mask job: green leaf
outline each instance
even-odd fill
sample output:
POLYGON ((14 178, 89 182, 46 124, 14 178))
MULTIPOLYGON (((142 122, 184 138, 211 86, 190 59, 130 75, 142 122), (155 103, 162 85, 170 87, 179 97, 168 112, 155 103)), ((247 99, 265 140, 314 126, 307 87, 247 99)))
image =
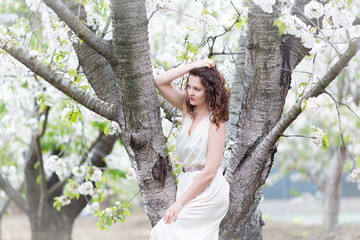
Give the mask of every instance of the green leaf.
POLYGON ((123 212, 128 216, 131 216, 130 212, 126 207, 126 211, 123 212))
POLYGON ((36 183, 40 185, 41 181, 41 175, 38 175, 36 178, 36 183))
POLYGON ((69 69, 67 72, 70 77, 75 77, 77 75, 77 71, 74 69, 69 69))
POLYGON ((71 117, 70 122, 72 122, 76 123, 76 121, 78 117, 78 112, 73 112, 72 116, 71 117))
POLYGON ((274 25, 278 27, 279 30, 279 34, 282 35, 284 34, 287 27, 283 21, 279 19, 277 19, 276 21, 275 19, 274 25))
POLYGON ((322 148, 324 152, 325 152, 328 147, 329 147, 329 143, 328 139, 326 135, 324 135, 324 137, 322 139, 322 148))
POLYGON ((299 84, 298 88, 303 87, 305 88, 307 84, 306 82, 303 82, 299 84))
POLYGON ((356 160, 355 158, 357 168, 360 168, 360 156, 356 156, 356 160))
POLYGON ((44 95, 42 92, 37 99, 37 102, 41 101, 44 95))
POLYGON ((110 227, 112 225, 112 221, 110 217, 107 217, 106 220, 106 224, 110 227))
POLYGON ((81 85, 83 86, 79 87, 85 91, 90 87, 86 85, 81 85))
POLYGON ((192 44, 190 44, 189 47, 190 52, 194 53, 195 55, 197 52, 197 48, 192 44))
POLYGON ((305 99, 302 99, 302 112, 305 110, 307 102, 305 99))
POLYGON ((126 178, 126 172, 121 170, 115 169, 108 169, 107 168, 106 173, 111 175, 111 176, 114 180, 118 180, 120 178, 126 178))

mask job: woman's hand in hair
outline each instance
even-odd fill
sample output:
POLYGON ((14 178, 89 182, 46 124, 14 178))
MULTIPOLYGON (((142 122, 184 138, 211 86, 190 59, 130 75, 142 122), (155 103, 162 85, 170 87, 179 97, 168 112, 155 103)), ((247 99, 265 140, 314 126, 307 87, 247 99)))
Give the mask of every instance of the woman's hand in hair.
POLYGON ((215 62, 213 60, 206 58, 203 59, 192 63, 190 64, 194 67, 192 68, 197 68, 206 67, 211 68, 215 67, 215 62))

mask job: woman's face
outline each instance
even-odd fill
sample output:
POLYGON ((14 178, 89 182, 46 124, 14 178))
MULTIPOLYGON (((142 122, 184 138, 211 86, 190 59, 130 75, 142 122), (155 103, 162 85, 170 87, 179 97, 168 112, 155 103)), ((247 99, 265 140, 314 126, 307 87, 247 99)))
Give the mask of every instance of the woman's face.
POLYGON ((196 76, 190 75, 188 81, 187 88, 187 92, 189 100, 191 105, 197 106, 201 106, 202 105, 207 104, 206 101, 205 88, 201 82, 201 81, 200 77, 196 76))

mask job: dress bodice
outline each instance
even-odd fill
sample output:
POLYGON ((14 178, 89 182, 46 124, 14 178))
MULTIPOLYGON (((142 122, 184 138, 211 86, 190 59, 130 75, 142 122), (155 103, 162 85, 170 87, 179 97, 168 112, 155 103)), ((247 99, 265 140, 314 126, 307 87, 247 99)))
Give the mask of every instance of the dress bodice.
POLYGON ((189 131, 192 124, 193 119, 188 115, 183 118, 183 125, 176 142, 177 156, 178 160, 182 165, 183 167, 198 166, 204 166, 206 161, 208 140, 208 132, 210 121, 209 115, 203 118, 198 124, 192 131, 191 135, 189 135, 189 131))

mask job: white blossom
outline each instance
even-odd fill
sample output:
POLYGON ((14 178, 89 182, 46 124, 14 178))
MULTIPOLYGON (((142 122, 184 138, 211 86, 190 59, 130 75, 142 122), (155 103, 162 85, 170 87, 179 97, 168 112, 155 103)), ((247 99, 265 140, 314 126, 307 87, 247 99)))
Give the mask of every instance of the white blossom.
POLYGON ((215 36, 220 34, 223 32, 223 28, 219 21, 213 16, 209 14, 203 14, 201 17, 201 21, 205 22, 206 26, 206 32, 207 32, 209 36, 215 36))
POLYGON ((82 183, 78 188, 78 192, 83 195, 91 195, 91 197, 94 193, 94 190, 92 182, 87 181, 87 182, 82 183))
POLYGON ((109 123, 106 128, 107 128, 109 136, 110 135, 112 135, 116 133, 117 132, 121 132, 121 131, 120 127, 118 123, 114 121, 113 121, 109 123))
POLYGON ((64 206, 70 204, 70 202, 71 202, 67 196, 63 195, 59 197, 59 201, 63 207, 64 206))
POLYGON ((354 182, 360 183, 360 168, 355 168, 350 175, 351 180, 354 182))
POLYGON ((313 136, 313 140, 315 144, 316 145, 321 147, 322 145, 322 141, 325 135, 325 134, 322 129, 318 128, 320 127, 311 126, 311 128, 312 128, 314 132, 312 138, 313 136))
POLYGON ((104 23, 102 18, 99 14, 90 12, 87 16, 87 24, 93 28, 94 29, 96 29, 104 23))
POLYGON ((306 105, 306 109, 314 113, 315 113, 319 110, 320 106, 318 102, 317 98, 313 97, 311 99, 310 97, 307 101, 306 105))
POLYGON ((94 188, 94 194, 92 195, 93 199, 97 199, 101 196, 99 195, 104 191, 100 190, 102 189, 94 188))
POLYGON ((94 214, 99 210, 99 202, 94 202, 90 204, 87 204, 86 208, 89 213, 94 214))
POLYGON ((11 39, 10 35, 6 34, 4 34, 1 30, 0 33, 0 44, 1 46, 6 44, 6 43, 11 41, 11 39))
POLYGON ((118 123, 114 121, 112 121, 111 124, 112 128, 117 132, 121 132, 121 129, 118 123))
POLYGON ((5 175, 8 175, 9 171, 9 170, 8 166, 4 165, 6 166, 2 166, 1 169, 1 173, 5 175))
POLYGON ((101 182, 102 180, 101 175, 102 177, 102 171, 98 168, 94 166, 93 166, 91 171, 89 171, 89 179, 92 181, 97 182, 101 182))
POLYGON ((325 16, 330 19, 331 17, 331 20, 336 28, 343 27, 347 27, 352 26, 352 24, 356 18, 358 11, 357 7, 355 5, 349 6, 347 4, 344 0, 340 0, 338 1, 331 1, 325 5, 325 16))
POLYGON ((304 32, 305 29, 307 29, 307 27, 305 23, 300 19, 296 16, 292 15, 283 15, 280 19, 285 25, 286 26, 285 33, 293 35, 297 37, 301 37, 304 32))
POLYGON ((118 200, 116 203, 115 201, 115 205, 117 208, 121 208, 121 204, 118 200))
POLYGON ((86 172, 85 168, 82 166, 78 167, 80 166, 77 166, 73 168, 72 171, 73 175, 77 177, 79 177, 79 178, 84 176, 86 172))
POLYGON ((320 3, 316 1, 312 1, 305 5, 304 9, 304 13, 307 17, 311 19, 314 18, 320 18, 324 13, 324 6, 320 3))
POLYGON ((157 10, 161 10, 162 13, 166 13, 167 11, 167 9, 174 9, 174 7, 173 0, 148 0, 146 1, 147 7, 147 9, 150 14, 157 10))
POLYGON ((25 0, 26 5, 29 7, 32 12, 36 12, 38 8, 41 3, 41 0, 25 0))
POLYGON ((271 13, 273 12, 273 8, 272 7, 276 2, 276 0, 253 0, 255 4, 259 6, 263 11, 267 13, 271 13))
POLYGON ((106 208, 105 211, 106 215, 110 217, 112 217, 114 215, 114 211, 112 209, 108 208, 106 208))
POLYGON ((78 183, 74 182, 76 181, 72 181, 68 183, 65 188, 66 188, 69 194, 73 194, 74 195, 78 193, 78 187, 79 187, 78 183))
POLYGON ((56 169, 56 164, 59 159, 60 158, 56 155, 53 155, 49 157, 46 162, 45 166, 49 171, 54 172, 56 169))

